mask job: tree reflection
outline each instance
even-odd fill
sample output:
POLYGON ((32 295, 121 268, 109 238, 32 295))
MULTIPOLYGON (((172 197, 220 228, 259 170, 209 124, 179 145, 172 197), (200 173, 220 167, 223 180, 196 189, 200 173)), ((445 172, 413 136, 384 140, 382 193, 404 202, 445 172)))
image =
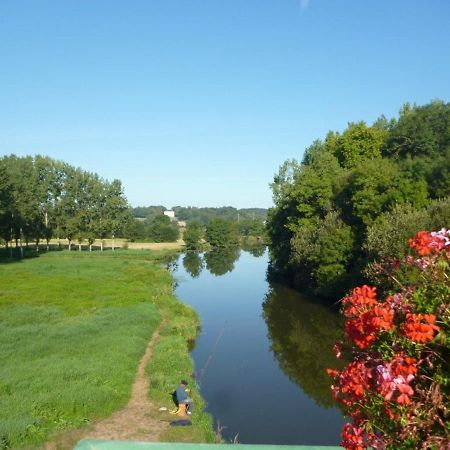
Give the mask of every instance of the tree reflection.
POLYGON ((231 272, 234 268, 234 264, 240 256, 240 249, 237 247, 229 247, 225 248, 218 249, 205 253, 206 266, 210 273, 214 275, 219 276, 223 275, 228 272, 231 272))
POLYGON ((197 252, 187 252, 183 259, 183 265, 186 271, 190 274, 192 278, 198 278, 201 273, 204 267, 204 262, 202 256, 197 252))
POLYGON ((333 349, 334 343, 340 338, 342 326, 339 316, 328 307, 309 301, 294 290, 274 284, 270 289, 263 304, 264 315, 268 328, 271 348, 282 369, 291 380, 301 387, 306 394, 315 400, 318 405, 325 407, 338 406, 332 398, 330 389, 331 379, 326 372, 326 368, 334 368, 339 367, 333 349))
POLYGON ((258 242, 250 242, 246 240, 244 240, 241 244, 241 249, 251 254, 252 256, 257 257, 261 257, 264 253, 266 249, 266 245, 258 242))

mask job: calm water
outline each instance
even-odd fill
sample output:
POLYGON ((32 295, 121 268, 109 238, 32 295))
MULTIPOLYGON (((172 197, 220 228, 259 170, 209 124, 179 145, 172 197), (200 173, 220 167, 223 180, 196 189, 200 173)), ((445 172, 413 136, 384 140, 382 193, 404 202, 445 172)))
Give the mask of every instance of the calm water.
POLYGON ((241 250, 231 250, 219 253, 181 255, 174 273, 178 283, 176 294, 183 301, 193 306, 201 317, 202 329, 192 353, 196 368, 196 376, 201 388, 201 393, 208 405, 207 409, 223 429, 222 434, 229 441, 237 435, 240 443, 249 443, 322 445, 338 445, 340 440, 340 429, 344 421, 342 414, 334 405, 330 395, 330 380, 324 369, 337 365, 332 348, 340 329, 338 316, 328 308, 307 300, 296 292, 285 287, 269 284, 266 280, 268 256, 262 249, 249 252, 241 250))

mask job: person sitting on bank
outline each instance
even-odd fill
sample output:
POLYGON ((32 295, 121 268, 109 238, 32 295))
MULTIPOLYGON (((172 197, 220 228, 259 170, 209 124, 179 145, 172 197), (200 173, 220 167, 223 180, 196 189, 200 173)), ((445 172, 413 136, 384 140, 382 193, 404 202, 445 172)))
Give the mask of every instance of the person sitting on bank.
POLYGON ((194 400, 187 395, 191 391, 187 388, 188 382, 182 379, 175 392, 176 401, 178 404, 178 409, 177 414, 183 415, 187 414, 191 414, 191 410, 193 401, 194 400))

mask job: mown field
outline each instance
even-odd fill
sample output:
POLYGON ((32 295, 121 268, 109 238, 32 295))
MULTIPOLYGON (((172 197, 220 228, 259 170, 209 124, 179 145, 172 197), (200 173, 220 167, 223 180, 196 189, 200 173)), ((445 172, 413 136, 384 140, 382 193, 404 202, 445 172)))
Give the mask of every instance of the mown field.
MULTIPOLYGON (((9 262, 6 258, 0 261, 0 449, 37 447, 48 439, 68 430, 85 426, 97 419, 106 417, 127 403, 139 361, 151 336, 163 319, 161 337, 148 368, 152 374, 151 398, 167 401, 168 387, 173 388, 179 380, 193 372, 186 342, 196 336, 198 319, 194 311, 182 304, 173 296, 172 277, 162 264, 168 256, 162 253, 124 251, 108 252, 63 252, 42 253, 39 257, 9 262)), ((171 429, 164 440, 212 441, 211 418, 197 408, 190 430, 171 429)), ((199 406, 202 400, 194 393, 199 406)))

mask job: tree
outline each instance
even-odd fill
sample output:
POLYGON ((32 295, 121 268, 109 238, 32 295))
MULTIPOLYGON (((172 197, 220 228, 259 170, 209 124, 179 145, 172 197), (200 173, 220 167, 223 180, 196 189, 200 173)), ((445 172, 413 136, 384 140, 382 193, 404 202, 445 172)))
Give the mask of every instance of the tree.
POLYGON ((237 226, 233 223, 219 218, 215 218, 210 221, 206 227, 206 239, 212 247, 225 247, 230 246, 237 245, 239 239, 236 227, 237 226))
POLYGON ((426 156, 434 158, 439 158, 443 151, 447 150, 450 143, 450 103, 445 103, 439 100, 435 100, 424 106, 412 106, 408 103, 404 105, 400 112, 399 120, 391 127, 386 142, 383 148, 383 154, 390 157, 401 158, 409 157, 426 156))
POLYGON ((116 179, 111 182, 106 184, 105 214, 104 220, 107 222, 112 238, 112 248, 114 251, 114 240, 117 234, 129 219, 130 213, 128 203, 123 193, 121 181, 116 179))
POLYGON ((162 215, 154 218, 149 224, 149 238, 154 242, 175 242, 179 237, 179 230, 177 225, 171 221, 169 217, 162 215))
POLYGON ((352 259, 355 242, 355 235, 350 226, 344 223, 337 212, 331 211, 323 220, 315 226, 309 228, 305 227, 299 229, 292 240, 292 263, 302 271, 307 272, 298 280, 298 284, 305 286, 312 285, 316 294, 327 297, 343 291, 346 286, 349 269, 349 264, 352 259))
POLYGON ((247 219, 240 220, 237 224, 237 228, 240 235, 246 237, 251 237, 261 238, 264 234, 264 224, 260 221, 255 219, 251 219, 247 218, 247 219))
POLYGON ((292 241, 293 237, 313 227, 331 211, 336 180, 341 178, 346 172, 339 166, 337 158, 330 152, 331 145, 328 141, 333 138, 329 136, 325 145, 316 140, 306 151, 302 164, 298 165, 295 161, 288 161, 280 167, 279 174, 275 176, 274 182, 272 185, 275 207, 269 210, 266 228, 270 243, 271 268, 272 272, 280 271, 297 280, 309 278, 306 267, 299 274, 298 265, 292 266, 292 241))
POLYGON ((343 212, 344 221, 363 229, 371 224, 380 214, 393 208, 396 204, 408 202, 419 208, 424 206, 427 201, 428 193, 426 181, 422 179, 416 180, 413 174, 402 172, 397 163, 391 160, 381 158, 376 160, 367 160, 356 167, 349 177, 342 190, 336 194, 336 204, 343 212))
POLYGON ((187 224, 184 232, 183 239, 185 243, 188 250, 198 250, 201 244, 201 240, 203 237, 204 232, 203 227, 201 223, 197 221, 192 221, 187 224))
MULTIPOLYGON (((296 286, 311 288, 317 293, 336 295, 339 290, 348 288, 351 279, 357 278, 372 256, 367 254, 369 247, 363 247, 369 229, 375 237, 373 226, 379 216, 387 214, 399 205, 410 204, 412 209, 417 212, 427 207, 432 199, 441 199, 450 195, 450 105, 442 102, 433 102, 423 107, 405 105, 398 121, 381 117, 370 127, 363 122, 351 123, 343 133, 329 131, 324 141, 316 140, 305 152, 301 165, 294 160, 287 160, 281 167, 272 184, 274 207, 269 210, 266 227, 270 253, 270 274, 281 274, 296 286), (332 212, 337 214, 336 232, 330 230, 328 221, 332 212), (320 241, 324 243, 327 250, 323 251, 320 241)), ((392 248, 398 247, 399 242, 392 242, 392 248)), ((394 238, 400 239, 399 233, 393 233, 394 238)))
POLYGON ((338 138, 336 143, 335 154, 338 159, 341 166, 345 168, 351 168, 356 166, 362 161, 367 159, 371 160, 376 159, 381 157, 381 149, 387 134, 384 128, 377 127, 369 127, 362 121, 357 123, 351 123, 340 137, 338 138))
POLYGON ((12 216, 11 207, 12 201, 11 188, 11 184, 6 167, 3 160, 0 160, 0 236, 5 242, 7 246, 11 238, 12 216))

